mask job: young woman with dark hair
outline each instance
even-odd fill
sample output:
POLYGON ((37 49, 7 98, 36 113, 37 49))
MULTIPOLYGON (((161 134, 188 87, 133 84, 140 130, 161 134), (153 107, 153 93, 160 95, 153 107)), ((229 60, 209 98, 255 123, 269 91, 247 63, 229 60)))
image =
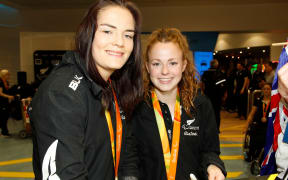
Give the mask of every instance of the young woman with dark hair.
POLYGON ((186 39, 178 29, 173 28, 157 29, 151 35, 148 41, 148 45, 144 55, 144 93, 144 100, 138 104, 132 119, 133 130, 136 140, 140 162, 139 160, 140 179, 147 180, 167 180, 202 179, 224 179, 226 174, 224 164, 219 157, 220 152, 219 145, 219 140, 215 117, 212 106, 208 99, 198 94, 197 73, 194 64, 190 54, 188 44, 186 39))
POLYGON ((125 8, 130 11, 134 19, 135 23, 133 38, 134 43, 133 46, 133 50, 125 65, 121 69, 117 69, 110 77, 111 80, 118 80, 116 81, 112 81, 114 90, 120 93, 119 102, 126 113, 131 113, 134 106, 136 102, 132 102, 139 97, 142 91, 138 91, 139 87, 141 89, 142 80, 138 77, 141 72, 141 67, 139 67, 141 63, 141 43, 140 39, 141 23, 141 17, 138 9, 131 3, 124 0, 113 1, 109 0, 104 1, 98 1, 95 5, 91 7, 87 14, 81 23, 78 29, 75 40, 76 48, 81 56, 85 60, 88 72, 90 76, 95 82, 103 87, 103 99, 105 108, 108 108, 111 104, 113 96, 111 96, 111 90, 107 89, 108 85, 107 81, 99 74, 99 70, 97 68, 97 63, 93 58, 93 51, 92 49, 95 32, 98 27, 97 20, 98 16, 97 15, 102 8, 110 5, 119 6, 125 8))
POLYGON ((136 179, 135 160, 132 155, 129 126, 129 120, 134 107, 138 103, 142 93, 140 33, 140 14, 138 9, 130 2, 123 0, 100 0, 91 6, 81 23, 75 37, 76 51, 68 52, 64 55, 63 60, 41 85, 32 101, 30 112, 33 131, 33 166, 36 179, 99 179, 103 180, 122 179, 136 179))

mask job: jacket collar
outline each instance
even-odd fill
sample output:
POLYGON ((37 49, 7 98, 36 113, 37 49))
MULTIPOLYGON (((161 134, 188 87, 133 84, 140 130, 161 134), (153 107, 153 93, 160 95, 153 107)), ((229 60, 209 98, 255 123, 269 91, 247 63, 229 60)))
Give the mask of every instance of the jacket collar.
POLYGON ((63 57, 62 63, 65 64, 73 64, 77 66, 80 70, 83 75, 88 79, 90 83, 90 87, 92 92, 95 96, 99 96, 101 91, 102 91, 102 87, 95 83, 89 75, 86 66, 85 61, 80 56, 80 54, 74 51, 67 51, 63 57))

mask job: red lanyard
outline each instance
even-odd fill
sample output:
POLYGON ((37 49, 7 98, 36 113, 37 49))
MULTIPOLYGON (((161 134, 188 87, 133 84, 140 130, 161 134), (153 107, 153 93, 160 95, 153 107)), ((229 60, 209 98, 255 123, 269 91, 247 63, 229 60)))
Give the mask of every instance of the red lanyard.
POLYGON ((114 166, 115 172, 115 179, 119 178, 118 177, 118 169, 119 165, 121 148, 122 136, 122 123, 119 106, 118 105, 117 98, 113 89, 112 89, 114 97, 115 108, 116 114, 116 153, 115 155, 115 146, 114 136, 114 132, 111 119, 110 112, 107 110, 105 110, 105 114, 109 130, 111 144, 111 148, 112 152, 114 166), (116 160, 115 162, 115 157, 116 155, 116 160))
POLYGON ((268 104, 265 104, 264 101, 262 106, 263 108, 263 117, 267 118, 266 117, 266 115, 270 104, 270 100, 268 104))

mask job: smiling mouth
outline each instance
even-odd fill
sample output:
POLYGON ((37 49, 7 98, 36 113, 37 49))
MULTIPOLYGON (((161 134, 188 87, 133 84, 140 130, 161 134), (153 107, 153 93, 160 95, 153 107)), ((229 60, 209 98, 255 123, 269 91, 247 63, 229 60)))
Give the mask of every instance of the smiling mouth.
POLYGON ((161 78, 160 77, 159 82, 163 84, 167 84, 171 82, 172 78, 161 78))
POLYGON ((125 54, 123 52, 117 51, 106 50, 106 53, 109 55, 119 57, 121 57, 125 54))

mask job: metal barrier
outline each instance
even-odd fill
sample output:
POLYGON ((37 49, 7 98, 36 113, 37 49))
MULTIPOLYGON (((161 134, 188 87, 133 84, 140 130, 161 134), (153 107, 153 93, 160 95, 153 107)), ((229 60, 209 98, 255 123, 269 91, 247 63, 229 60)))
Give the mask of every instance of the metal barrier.
POLYGON ((19 136, 22 138, 25 138, 33 132, 31 132, 30 119, 28 114, 28 110, 29 104, 30 104, 32 99, 30 98, 25 98, 27 99, 23 99, 21 100, 22 104, 21 102, 22 117, 23 121, 24 129, 19 132, 19 136))

